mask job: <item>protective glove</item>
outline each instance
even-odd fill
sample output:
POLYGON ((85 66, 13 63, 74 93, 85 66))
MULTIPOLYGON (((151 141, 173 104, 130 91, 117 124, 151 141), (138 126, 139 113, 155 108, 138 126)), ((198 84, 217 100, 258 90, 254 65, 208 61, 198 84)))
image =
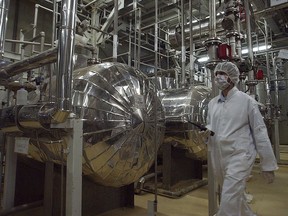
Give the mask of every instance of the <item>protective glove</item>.
POLYGON ((199 131, 199 135, 200 135, 206 138, 210 136, 210 130, 206 129, 208 130, 203 130, 199 131))
POLYGON ((275 176, 274 171, 262 171, 262 175, 267 182, 268 184, 273 183, 275 176))

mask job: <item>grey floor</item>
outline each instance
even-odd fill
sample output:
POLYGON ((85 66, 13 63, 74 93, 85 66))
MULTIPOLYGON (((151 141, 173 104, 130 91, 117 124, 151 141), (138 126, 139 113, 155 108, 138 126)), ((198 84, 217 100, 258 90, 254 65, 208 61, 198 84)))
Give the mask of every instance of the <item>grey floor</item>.
MULTIPOLYGON (((254 196, 253 201, 250 206, 258 216, 288 216, 288 165, 280 165, 279 169, 276 173, 276 178, 274 183, 268 185, 262 178, 257 164, 254 168, 252 173, 253 177, 248 183, 247 191, 254 196)), ((208 190, 207 186, 204 186, 187 194, 181 198, 177 199, 174 199, 158 196, 158 216, 208 216, 208 190)), ((131 209, 127 208, 116 209, 97 216, 144 216, 148 215, 147 210, 147 203, 154 200, 154 195, 147 193, 142 195, 135 195, 135 208, 131 209)), ((40 216, 42 208, 39 208, 16 214, 12 214, 15 216, 40 216)))
MULTIPOLYGON (((268 185, 262 178, 259 169, 256 165, 252 173, 253 177, 248 183, 247 191, 255 197, 250 205, 254 212, 259 216, 288 216, 288 165, 280 166, 280 167, 276 174, 276 178, 274 183, 268 185)), ((190 193, 179 199, 172 199, 159 196, 158 199, 158 216, 208 216, 208 188, 205 186, 190 193)), ((154 196, 151 194, 146 194, 141 196, 135 196, 135 209, 119 209, 100 215, 103 216, 135 216, 133 215, 141 216, 147 215, 147 204, 148 200, 154 201, 154 196)))

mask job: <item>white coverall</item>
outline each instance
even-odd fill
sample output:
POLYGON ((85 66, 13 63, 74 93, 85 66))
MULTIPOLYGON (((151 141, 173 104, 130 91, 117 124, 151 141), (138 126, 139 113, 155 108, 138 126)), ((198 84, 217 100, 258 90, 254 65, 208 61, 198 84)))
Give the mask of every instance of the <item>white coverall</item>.
POLYGON ((210 101, 208 108, 207 128, 216 134, 209 138, 208 147, 211 152, 211 160, 215 177, 222 189, 220 206, 216 216, 255 216, 245 200, 244 195, 246 180, 252 169, 257 151, 260 157, 260 163, 262 171, 272 171, 278 169, 277 164, 268 135, 266 127, 256 101, 248 95, 240 91, 234 86, 228 93, 226 98, 221 94, 210 101))

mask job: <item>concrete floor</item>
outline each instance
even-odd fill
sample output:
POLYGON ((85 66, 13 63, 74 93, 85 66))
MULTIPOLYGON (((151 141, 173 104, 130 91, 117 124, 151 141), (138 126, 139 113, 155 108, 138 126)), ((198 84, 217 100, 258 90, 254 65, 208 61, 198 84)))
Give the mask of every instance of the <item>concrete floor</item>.
MULTIPOLYGON (((253 177, 248 183, 247 192, 253 195, 254 198, 250 206, 257 215, 258 216, 288 216, 288 204, 287 200, 288 196, 288 166, 282 166, 282 164, 276 174, 276 178, 274 183, 268 185, 261 176, 259 169, 256 165, 252 173, 253 177)), ((160 196, 158 198, 158 216, 208 216, 208 187, 206 186, 189 193, 180 199, 172 199, 160 196)), ((98 216, 138 216, 147 215, 147 204, 148 200, 154 201, 154 194, 144 194, 146 195, 135 196, 135 209, 119 209, 104 213, 98 216)))
MULTIPOLYGON (((288 216, 288 204, 287 200, 288 196, 288 165, 280 165, 279 169, 276 173, 275 183, 267 185, 261 176, 257 164, 254 168, 252 173, 253 177, 248 183, 248 187, 247 189, 248 193, 253 194, 254 198, 253 202, 251 203, 251 207, 258 216, 288 216)), ((206 186, 189 193, 178 199, 174 199, 158 196, 158 216, 208 216, 208 187, 206 186)), ((149 200, 153 202, 154 198, 153 194, 146 193, 142 195, 135 195, 135 208, 131 209, 127 208, 123 208, 110 211, 96 216, 147 216, 147 205, 149 200)), ((17 216, 41 216, 41 208, 40 208, 12 215, 17 216)))

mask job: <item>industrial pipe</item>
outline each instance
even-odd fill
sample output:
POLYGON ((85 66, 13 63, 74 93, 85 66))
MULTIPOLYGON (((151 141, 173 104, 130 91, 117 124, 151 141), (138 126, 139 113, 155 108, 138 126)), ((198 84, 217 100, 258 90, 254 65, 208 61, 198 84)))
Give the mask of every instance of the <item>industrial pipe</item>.
POLYGON ((249 94, 253 97, 255 97, 256 93, 256 89, 255 84, 256 86, 254 79, 254 72, 253 68, 254 62, 253 49, 251 31, 251 24, 250 15, 251 17, 250 5, 249 1, 244 1, 245 12, 246 26, 247 41, 248 49, 248 56, 251 62, 252 66, 253 67, 249 69, 248 75, 248 79, 247 84, 249 87, 249 94))
POLYGON ((73 64, 73 60, 75 37, 76 16, 77 4, 77 0, 62 0, 61 17, 61 24, 60 31, 58 52, 57 71, 56 76, 57 74, 57 108, 61 111, 69 113, 71 110, 71 92, 73 64))
MULTIPOLYGON (((154 40, 155 60, 155 84, 157 83, 158 67, 158 20, 159 22, 158 13, 158 0, 155 0, 155 35, 154 40)), ((158 171, 158 164, 157 162, 158 158, 157 151, 158 151, 156 143, 157 143, 158 133, 156 129, 157 127, 157 123, 156 118, 157 120, 157 115, 155 112, 154 119, 154 126, 155 130, 154 139, 154 152, 155 150, 154 159, 154 169, 156 174, 158 171)), ((157 188, 158 182, 158 175, 155 175, 154 181, 154 185, 155 191, 154 189, 154 194, 153 211, 155 215, 157 211, 158 197, 158 186, 157 188)), ((157 100, 156 100, 154 105, 154 109, 158 108, 157 107, 157 100)), ((156 84, 155 86, 155 93, 154 97, 157 97, 156 88, 156 84)))
POLYGON ((118 0, 114 0, 114 22, 113 39, 113 62, 117 62, 118 44, 118 0))
MULTIPOLYGON (((277 162, 280 162, 280 147, 279 129, 279 120, 278 116, 279 102, 279 96, 278 81, 275 81, 275 111, 273 120, 274 122, 274 151, 277 162)), ((273 73, 276 80, 278 79, 277 69, 276 67, 276 63, 277 57, 272 57, 273 73)))
POLYGON ((193 55, 194 51, 193 36, 193 30, 192 19, 193 15, 192 14, 193 12, 192 1, 189 1, 189 23, 190 31, 189 35, 190 41, 189 39, 190 45, 190 53, 189 51, 190 55, 190 84, 194 85, 194 59, 193 55))
POLYGON ((209 22, 210 28, 210 38, 212 38, 216 37, 216 0, 211 0, 209 3, 209 9, 210 17, 209 21, 211 22, 209 22))
POLYGON ((185 7, 184 0, 181 0, 181 33, 181 86, 183 87, 185 86, 186 76, 186 72, 185 68, 186 64, 186 56, 185 39, 185 23, 184 25, 185 19, 185 7))
POLYGON ((4 55, 4 51, 5 37, 7 24, 8 16, 8 10, 10 1, 8 0, 0 0, 0 59, 2 59, 4 55))

